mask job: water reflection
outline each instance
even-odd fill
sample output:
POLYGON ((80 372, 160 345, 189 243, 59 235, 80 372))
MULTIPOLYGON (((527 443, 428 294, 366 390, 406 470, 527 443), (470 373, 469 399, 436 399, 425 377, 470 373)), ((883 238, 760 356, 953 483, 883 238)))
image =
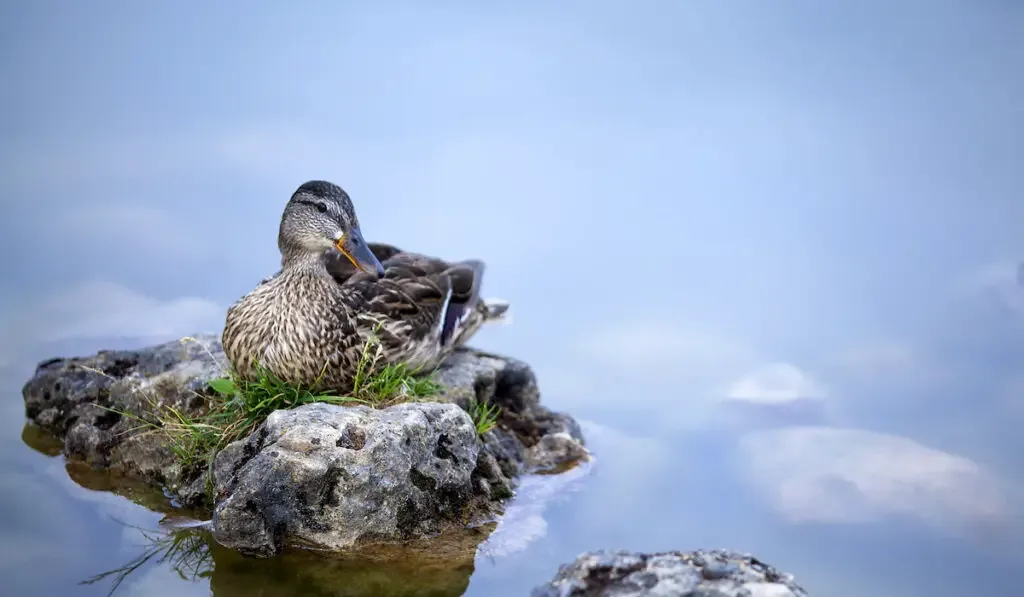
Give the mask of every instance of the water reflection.
POLYGON ((459 596, 465 593, 475 566, 474 558, 478 544, 488 537, 495 525, 491 524, 483 527, 455 532, 432 540, 412 543, 400 547, 382 546, 351 557, 334 558, 295 550, 269 560, 248 558, 210 542, 216 565, 214 573, 210 579, 211 594, 221 597, 247 596, 262 591, 269 594, 350 597, 364 596, 425 597, 459 596))
POLYGON ((193 581, 200 578, 207 578, 212 575, 213 563, 210 547, 210 539, 207 533, 191 529, 176 531, 153 532, 139 527, 135 527, 149 545, 142 552, 120 567, 102 572, 80 582, 81 586, 111 582, 108 596, 112 596, 129 576, 144 568, 147 564, 168 566, 172 570, 183 580, 193 581))
POLYGON ((26 423, 23 428, 21 436, 23 443, 39 453, 49 457, 61 456, 63 444, 60 440, 31 423, 26 423))
POLYGON ((144 541, 142 551, 120 566, 96 574, 80 583, 88 585, 110 583, 108 595, 112 596, 131 575, 140 575, 153 566, 161 566, 175 573, 181 580, 192 582, 202 579, 209 583, 211 594, 220 597, 246 596, 256 594, 349 597, 375 596, 390 597, 438 597, 463 595, 474 571, 474 557, 477 546, 494 530, 492 525, 447 534, 427 541, 412 542, 402 546, 380 546, 369 548, 356 556, 332 556, 293 549, 271 559, 260 559, 243 556, 218 544, 206 529, 198 528, 149 530, 136 527, 144 541))
MULTIPOLYGON (((177 514, 203 516, 200 512, 177 507, 168 496, 148 483, 135 477, 122 475, 112 471, 95 469, 85 462, 73 460, 65 460, 65 469, 70 479, 81 487, 94 491, 104 492, 126 498, 137 504, 155 512, 166 514, 173 512, 177 514)), ((60 456, 63 444, 57 439, 32 423, 25 423, 22 433, 22 441, 29 447, 38 452, 50 457, 60 456)))
MULTIPOLYGON (((65 468, 70 479, 83 488, 118 495, 152 511, 165 514, 157 528, 148 528, 113 519, 127 530, 135 549, 130 558, 113 568, 100 571, 80 581, 79 585, 109 585, 108 595, 134 594, 131 588, 154 569, 165 569, 186 582, 209 582, 211 595, 229 597, 258 594, 347 597, 373 596, 394 597, 439 597, 464 595, 474 570, 477 548, 495 531, 496 523, 452 531, 428 540, 411 541, 401 545, 379 545, 366 547, 357 554, 338 555, 293 549, 268 560, 247 557, 219 545, 205 528, 181 528, 180 519, 208 519, 208 513, 175 507, 167 495, 145 482, 108 471, 94 469, 82 462, 66 461, 65 468)), ((61 447, 60 442, 34 425, 26 423, 22 432, 22 441, 34 450, 49 456, 59 456, 61 447)))

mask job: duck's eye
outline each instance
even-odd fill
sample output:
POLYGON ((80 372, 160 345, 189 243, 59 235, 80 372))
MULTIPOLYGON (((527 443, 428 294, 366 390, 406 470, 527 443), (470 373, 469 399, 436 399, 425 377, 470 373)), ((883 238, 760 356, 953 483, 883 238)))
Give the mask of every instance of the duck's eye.
POLYGON ((329 210, 328 209, 327 205, 324 203, 319 203, 319 202, 314 204, 317 210, 321 213, 325 213, 329 210))

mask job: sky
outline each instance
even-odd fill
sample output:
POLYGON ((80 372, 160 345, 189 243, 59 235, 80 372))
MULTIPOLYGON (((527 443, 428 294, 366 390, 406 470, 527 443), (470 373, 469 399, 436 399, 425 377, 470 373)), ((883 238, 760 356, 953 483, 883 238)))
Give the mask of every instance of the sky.
POLYGON ((483 292, 512 302, 512 325, 483 329, 474 344, 526 360, 536 369, 546 402, 645 442, 712 428, 734 429, 750 487, 782 516, 859 520, 879 513, 989 521, 1020 516, 1024 409, 1024 293, 1017 271, 1024 258, 1024 35, 1024 3, 996 0, 829 3, 534 1, 499 4, 455 2, 147 4, 111 1, 6 3, 0 8, 0 248, 4 253, 0 294, 0 366, 12 367, 71 348, 87 353, 127 340, 150 342, 221 329, 225 307, 279 267, 276 236, 281 210, 293 190, 308 179, 330 179, 351 193, 366 238, 449 258, 476 257, 488 263, 483 292))

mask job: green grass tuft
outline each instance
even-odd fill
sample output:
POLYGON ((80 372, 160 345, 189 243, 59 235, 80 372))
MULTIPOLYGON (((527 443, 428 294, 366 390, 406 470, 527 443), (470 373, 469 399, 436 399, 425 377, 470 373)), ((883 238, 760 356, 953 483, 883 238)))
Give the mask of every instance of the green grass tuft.
POLYGON ((501 409, 499 406, 490 404, 486 402, 479 402, 473 399, 470 403, 469 413, 474 423, 477 434, 481 436, 492 430, 496 425, 501 413, 501 409))
MULTIPOLYGON (((228 367, 224 376, 208 381, 213 395, 200 395, 206 402, 198 415, 189 415, 152 397, 147 398, 153 414, 144 416, 102 407, 139 421, 140 425, 134 429, 146 428, 163 435, 182 467, 194 471, 201 466, 211 470, 216 454, 231 442, 245 438, 274 411, 319 402, 333 404, 361 404, 376 408, 428 398, 440 392, 442 387, 439 383, 404 364, 382 364, 383 351, 376 337, 371 337, 362 351, 351 393, 344 396, 319 392, 314 389, 292 384, 278 378, 259 364, 254 364, 257 374, 254 380, 242 379, 228 367)), ((212 492, 212 484, 206 488, 212 492)))

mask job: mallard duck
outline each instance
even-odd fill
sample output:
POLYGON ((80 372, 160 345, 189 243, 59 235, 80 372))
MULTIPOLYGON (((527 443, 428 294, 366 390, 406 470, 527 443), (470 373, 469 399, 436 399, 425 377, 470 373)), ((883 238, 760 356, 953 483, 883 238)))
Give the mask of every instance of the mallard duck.
POLYGON ((365 242, 350 196, 336 184, 319 180, 306 182, 293 193, 284 210, 279 227, 278 241, 282 268, 229 307, 222 336, 223 348, 238 376, 250 379, 256 376, 255 362, 283 381, 339 392, 349 391, 366 342, 373 334, 379 341, 385 363, 406 363, 410 368, 431 371, 455 348, 464 344, 485 322, 503 318, 508 303, 481 299, 479 292, 485 265, 479 259, 453 262, 401 250, 391 245, 365 242))

